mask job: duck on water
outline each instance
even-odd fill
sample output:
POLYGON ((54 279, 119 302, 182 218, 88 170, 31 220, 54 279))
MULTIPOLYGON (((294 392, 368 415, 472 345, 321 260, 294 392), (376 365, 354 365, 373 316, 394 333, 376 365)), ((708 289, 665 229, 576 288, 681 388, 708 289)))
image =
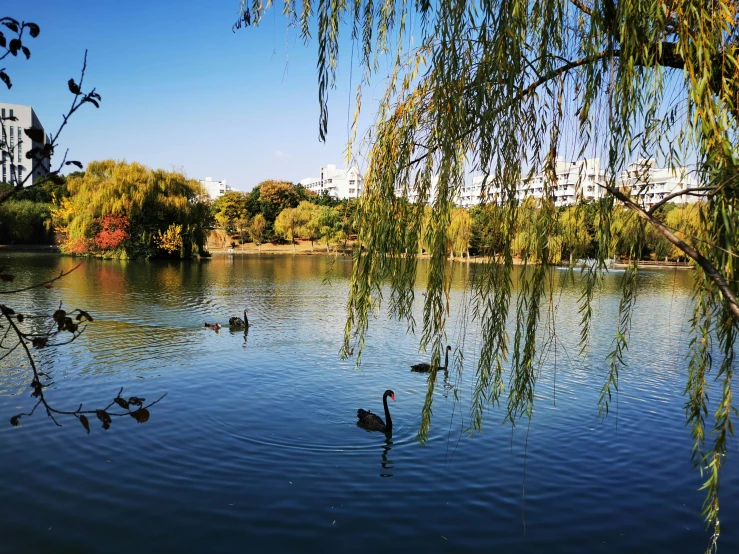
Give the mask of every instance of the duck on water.
POLYGON ((229 319, 229 326, 236 329, 247 328, 249 327, 248 315, 248 311, 244 308, 243 317, 243 321, 241 318, 234 316, 229 319))
MULTIPOLYGON (((417 364, 411 366, 411 371, 416 372, 427 372, 431 371, 431 365, 426 362, 417 364)), ((444 366, 440 367, 439 369, 447 370, 448 364, 449 352, 453 349, 449 344, 446 348, 446 352, 445 357, 444 366)))
POLYGON ((392 422, 386 398, 391 397, 393 401, 395 401, 394 392, 391 390, 386 390, 383 395, 383 404, 386 422, 383 421, 380 417, 373 413, 360 408, 357 413, 358 420, 357 425, 371 431, 379 431, 385 433, 392 433, 392 422))

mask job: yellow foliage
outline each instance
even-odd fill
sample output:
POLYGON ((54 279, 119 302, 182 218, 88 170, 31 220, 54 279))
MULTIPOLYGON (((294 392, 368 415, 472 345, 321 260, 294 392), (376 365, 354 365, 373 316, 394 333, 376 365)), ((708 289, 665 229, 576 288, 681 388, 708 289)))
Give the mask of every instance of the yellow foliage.
POLYGON ((163 234, 159 229, 157 232, 157 236, 153 239, 158 248, 166 251, 171 254, 180 250, 183 244, 182 237, 182 225, 175 224, 171 224, 163 234))

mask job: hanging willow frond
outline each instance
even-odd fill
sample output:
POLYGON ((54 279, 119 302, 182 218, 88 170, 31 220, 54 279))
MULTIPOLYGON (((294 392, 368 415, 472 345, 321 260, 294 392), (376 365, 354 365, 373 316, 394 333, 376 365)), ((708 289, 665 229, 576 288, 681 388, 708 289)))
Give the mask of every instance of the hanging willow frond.
MULTIPOLYGON (((694 460, 708 472, 706 516, 718 537, 718 483, 734 412, 731 390, 739 306, 736 261, 739 250, 738 219, 739 7, 734 0, 609 0, 594 2, 575 0, 512 0, 475 3, 392 0, 304 0, 297 16, 306 38, 315 12, 318 17, 319 136, 324 137, 328 127, 328 89, 333 85, 343 21, 349 22, 365 78, 357 92, 356 129, 362 89, 379 70, 381 60, 388 60, 386 88, 366 138, 365 191, 357 211, 360 248, 355 253, 347 316, 345 353, 357 333, 360 357, 370 315, 381 306, 384 285, 390 288, 390 312, 419 330, 421 348, 431 347, 438 358, 448 314, 448 293, 453 273, 448 269, 448 229, 456 198, 469 170, 482 174, 491 204, 489 222, 497 237, 487 243, 489 260, 475 277, 470 313, 480 324, 482 339, 472 402, 471 429, 480 429, 486 405, 497 402, 508 387, 507 420, 531 415, 538 368, 535 363, 538 330, 546 303, 547 267, 563 256, 556 230, 578 219, 555 208, 556 162, 564 153, 605 158, 604 198, 594 205, 593 259, 580 278, 581 348, 587 347, 593 324, 592 308, 607 261, 617 251, 631 251, 631 266, 625 276, 614 345, 600 406, 605 411, 625 366, 631 315, 637 308, 637 264, 645 242, 655 236, 696 263, 694 330, 688 367, 686 416, 695 440, 694 460), (694 158, 702 195, 698 225, 671 228, 658 213, 665 205, 645 206, 617 185, 622 170, 639 159, 653 157, 672 169, 694 158), (707 388, 712 356, 711 336, 723 357, 717 377, 721 391, 713 421, 713 444, 705 448, 704 422, 707 415, 707 388), (418 257, 423 247, 430 256, 422 323, 414 322, 412 312, 418 257), (543 171, 548 178, 542 199, 534 206, 519 202, 518 184, 543 171), (513 297, 513 253, 530 267, 519 274, 520 293, 513 297)), ((270 3, 242 0, 239 25, 257 23, 270 3)), ((420 438, 430 426, 432 385, 430 380, 420 438)))

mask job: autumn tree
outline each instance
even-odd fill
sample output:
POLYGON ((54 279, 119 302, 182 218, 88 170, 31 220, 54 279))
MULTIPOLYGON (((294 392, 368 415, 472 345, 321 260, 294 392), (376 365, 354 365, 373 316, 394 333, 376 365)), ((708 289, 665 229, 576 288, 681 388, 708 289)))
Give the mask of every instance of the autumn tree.
POLYGON ((182 225, 173 223, 168 227, 163 234, 161 230, 157 230, 157 235, 154 239, 154 242, 158 248, 170 254, 179 253, 181 250, 183 245, 182 230, 182 225))
POLYGON ((291 182, 267 180, 259 184, 259 207, 260 211, 268 222, 274 222, 279 214, 287 208, 296 208, 300 201, 298 193, 294 185, 291 182))
POLYGON ((298 214, 296 208, 286 208, 280 212, 275 221, 274 228, 276 232, 290 242, 293 246, 294 253, 296 251, 295 238, 297 229, 299 224, 298 214))
POLYGON ((187 258, 205 250, 205 229, 211 217, 202 187, 199 182, 188 179, 181 173, 150 169, 140 164, 107 160, 89 163, 83 177, 70 177, 68 184, 70 205, 64 210, 66 216, 57 218, 57 226, 68 237, 62 248, 70 252, 93 238, 101 221, 113 214, 127 217, 130 226, 127 231, 131 238, 124 243, 125 249, 116 251, 122 256, 134 258, 154 256, 159 248, 155 239, 162 233, 166 233, 172 225, 179 225, 182 242, 181 256, 187 258))
POLYGON ((467 209, 462 208, 458 208, 452 212, 451 222, 448 233, 448 239, 450 247, 450 253, 453 258, 456 251, 459 255, 462 258, 465 252, 469 255, 469 247, 471 236, 471 225, 472 221, 467 209))
POLYGON ((265 217, 260 213, 251 218, 248 230, 251 237, 253 241, 258 247, 259 252, 261 252, 261 246, 263 241, 264 233, 265 228, 267 224, 265 217))
POLYGON ((239 234, 242 250, 243 251, 247 236, 249 235, 249 230, 251 223, 251 221, 247 216, 243 216, 235 220, 234 225, 236 232, 239 234))
POLYGON ((318 221, 318 215, 320 211, 320 207, 308 201, 301 201, 296 209, 297 225, 297 232, 300 237, 310 240, 311 244, 311 252, 313 252, 314 241, 320 238, 320 225, 318 221))
POLYGON ((107 214, 99 223, 100 229, 94 236, 94 244, 102 251, 115 250, 121 246, 129 237, 129 231, 130 223, 127 216, 118 214, 107 214))
POLYGON ((211 208, 211 212, 219 224, 228 232, 232 232, 236 231, 236 221, 248 216, 248 207, 247 205, 248 195, 239 191, 230 190, 226 192, 212 203, 211 208))

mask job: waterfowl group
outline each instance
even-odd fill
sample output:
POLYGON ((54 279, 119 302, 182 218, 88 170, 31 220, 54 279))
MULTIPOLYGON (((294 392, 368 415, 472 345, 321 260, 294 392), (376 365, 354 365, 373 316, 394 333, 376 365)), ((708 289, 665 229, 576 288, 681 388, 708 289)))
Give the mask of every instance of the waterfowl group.
MULTIPOLYGON (((357 425, 369 431, 378 431, 389 435, 392 433, 393 425, 387 402, 388 396, 395 402, 395 396, 393 391, 389 389, 383 393, 383 405, 385 420, 368 410, 358 409, 357 414, 357 425)), ((243 319, 236 316, 229 318, 229 327, 232 329, 248 329, 249 325, 248 314, 248 310, 244 309, 243 314, 243 319)), ((411 371, 418 372, 430 372, 432 367, 431 364, 425 362, 417 364, 411 366, 411 371)), ((446 370, 448 367, 449 354, 453 348, 448 344, 445 351, 445 356, 444 365, 440 369, 446 370)), ((220 323, 210 324, 205 322, 205 328, 211 329, 217 331, 221 328, 220 323)), ((348 356, 353 355, 353 345, 348 356)))

